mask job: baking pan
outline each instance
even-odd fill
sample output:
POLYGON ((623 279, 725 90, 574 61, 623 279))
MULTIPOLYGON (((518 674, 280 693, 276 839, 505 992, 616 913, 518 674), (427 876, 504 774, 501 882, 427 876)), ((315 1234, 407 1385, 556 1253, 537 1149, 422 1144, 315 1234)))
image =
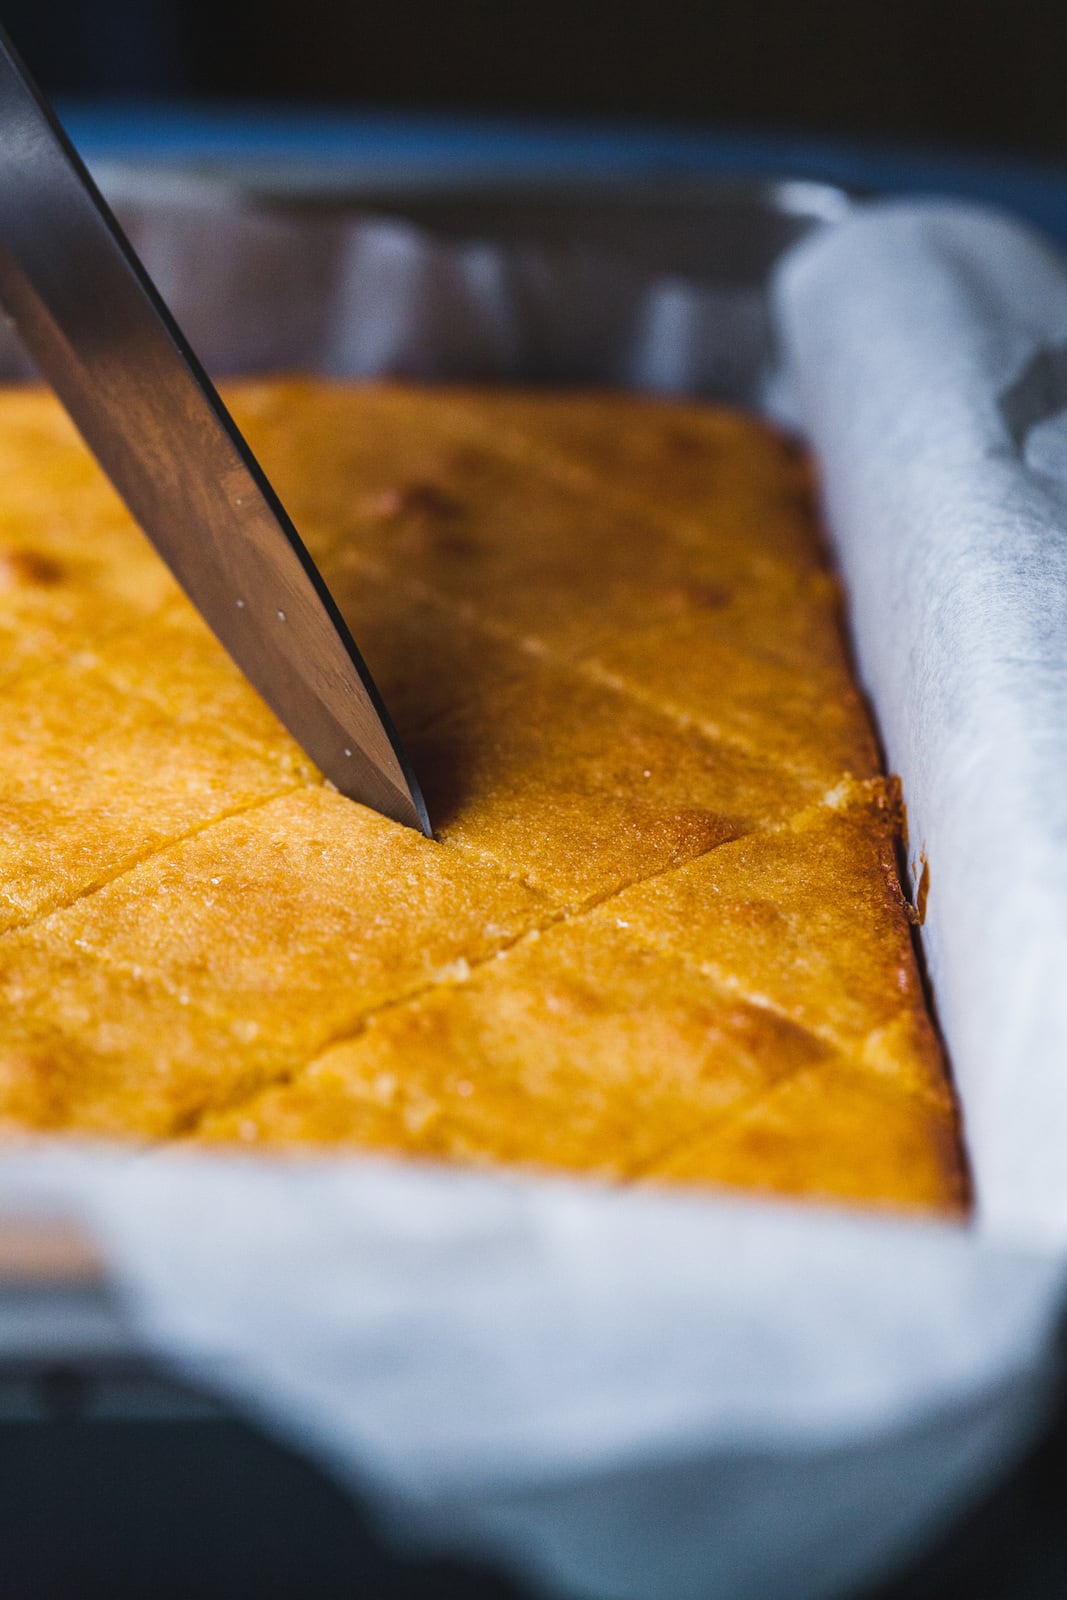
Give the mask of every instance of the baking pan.
MULTIPOLYGON (((769 273, 784 250, 813 228, 831 225, 848 211, 850 197, 831 186, 786 181, 674 183, 647 188, 612 183, 532 184, 505 192, 490 183, 375 185, 337 176, 288 184, 276 173, 213 175, 116 167, 99 174, 123 221, 204 362, 217 375, 300 368, 361 375, 381 371, 428 378, 497 378, 521 373, 528 381, 670 389, 763 409, 777 405, 776 360, 768 304, 769 273), (471 349, 463 336, 397 352, 361 337, 327 340, 323 319, 339 275, 351 268, 350 244, 355 229, 367 229, 401 260, 413 237, 439 239, 475 260, 488 247, 502 261, 523 312, 519 349, 514 326, 471 349), (223 321, 217 308, 236 304, 224 280, 226 252, 210 248, 221 227, 242 232, 274 310, 270 319, 257 314, 223 321), (567 327, 553 313, 568 296, 579 311, 567 327), (606 312, 599 287, 607 275, 615 288, 606 312), (658 359, 663 342, 675 341, 670 363, 658 359)), ((0 1422, 135 1424, 228 1426, 223 1409, 156 1370, 137 1348, 90 1242, 63 1220, 21 1217, 0 1225, 0 1422)), ((0 374, 26 373, 22 352, 0 338, 0 374)))

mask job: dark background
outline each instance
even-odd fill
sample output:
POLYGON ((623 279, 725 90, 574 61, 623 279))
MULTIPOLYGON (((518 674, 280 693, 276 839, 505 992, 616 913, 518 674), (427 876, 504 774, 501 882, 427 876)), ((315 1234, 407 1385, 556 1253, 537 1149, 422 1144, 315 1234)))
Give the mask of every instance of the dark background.
POLYGON ((0 16, 46 89, 54 93, 288 101, 445 110, 651 119, 877 138, 1058 158, 1067 157, 1067 2, 1056 0, 731 0, 373 0, 0 0, 0 16))

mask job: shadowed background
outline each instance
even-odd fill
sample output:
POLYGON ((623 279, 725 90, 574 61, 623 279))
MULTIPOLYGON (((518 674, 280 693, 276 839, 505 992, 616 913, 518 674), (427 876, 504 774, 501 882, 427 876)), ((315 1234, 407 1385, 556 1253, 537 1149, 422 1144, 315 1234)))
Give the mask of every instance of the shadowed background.
POLYGON ((934 143, 1049 157, 1067 156, 1067 98, 1062 90, 1067 48, 1067 7, 1050 0, 899 0, 891 5, 860 0, 565 0, 393 0, 377 5, 342 0, 75 0, 5 0, 3 20, 47 91, 67 95, 191 96, 230 100, 295 101, 407 108, 660 119, 934 143))

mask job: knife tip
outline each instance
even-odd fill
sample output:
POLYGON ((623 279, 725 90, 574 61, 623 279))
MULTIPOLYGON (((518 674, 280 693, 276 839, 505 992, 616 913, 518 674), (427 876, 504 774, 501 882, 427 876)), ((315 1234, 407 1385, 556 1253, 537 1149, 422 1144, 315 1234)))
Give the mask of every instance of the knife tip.
MULTIPOLYGON (((400 824, 412 828, 428 839, 433 839, 434 834, 422 792, 401 749, 394 743, 393 752, 397 765, 388 776, 379 769, 371 771, 364 767, 357 777, 352 772, 351 763, 347 760, 331 773, 325 772, 326 781, 347 798, 372 809, 400 824)), ((350 753, 346 748, 344 754, 347 758, 350 753)))
POLYGON ((413 784, 411 797, 415 816, 414 826, 428 839, 434 839, 433 830, 421 792, 417 785, 413 784))

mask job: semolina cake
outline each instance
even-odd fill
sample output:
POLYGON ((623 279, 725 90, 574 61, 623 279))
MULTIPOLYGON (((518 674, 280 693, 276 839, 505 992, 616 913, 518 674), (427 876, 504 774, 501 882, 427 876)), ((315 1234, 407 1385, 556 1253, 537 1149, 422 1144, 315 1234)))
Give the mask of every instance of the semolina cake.
POLYGON ((755 418, 717 408, 631 397, 276 380, 233 385, 225 397, 301 531, 363 650, 425 791, 435 837, 429 841, 332 791, 229 661, 124 511, 53 397, 27 388, 0 393, 0 1129, 8 1140, 46 1134, 259 1149, 329 1148, 592 1174, 604 1180, 711 1185, 954 1214, 968 1201, 956 1105, 924 996, 896 862, 902 811, 846 660, 839 594, 819 536, 809 458, 791 439, 755 418))

